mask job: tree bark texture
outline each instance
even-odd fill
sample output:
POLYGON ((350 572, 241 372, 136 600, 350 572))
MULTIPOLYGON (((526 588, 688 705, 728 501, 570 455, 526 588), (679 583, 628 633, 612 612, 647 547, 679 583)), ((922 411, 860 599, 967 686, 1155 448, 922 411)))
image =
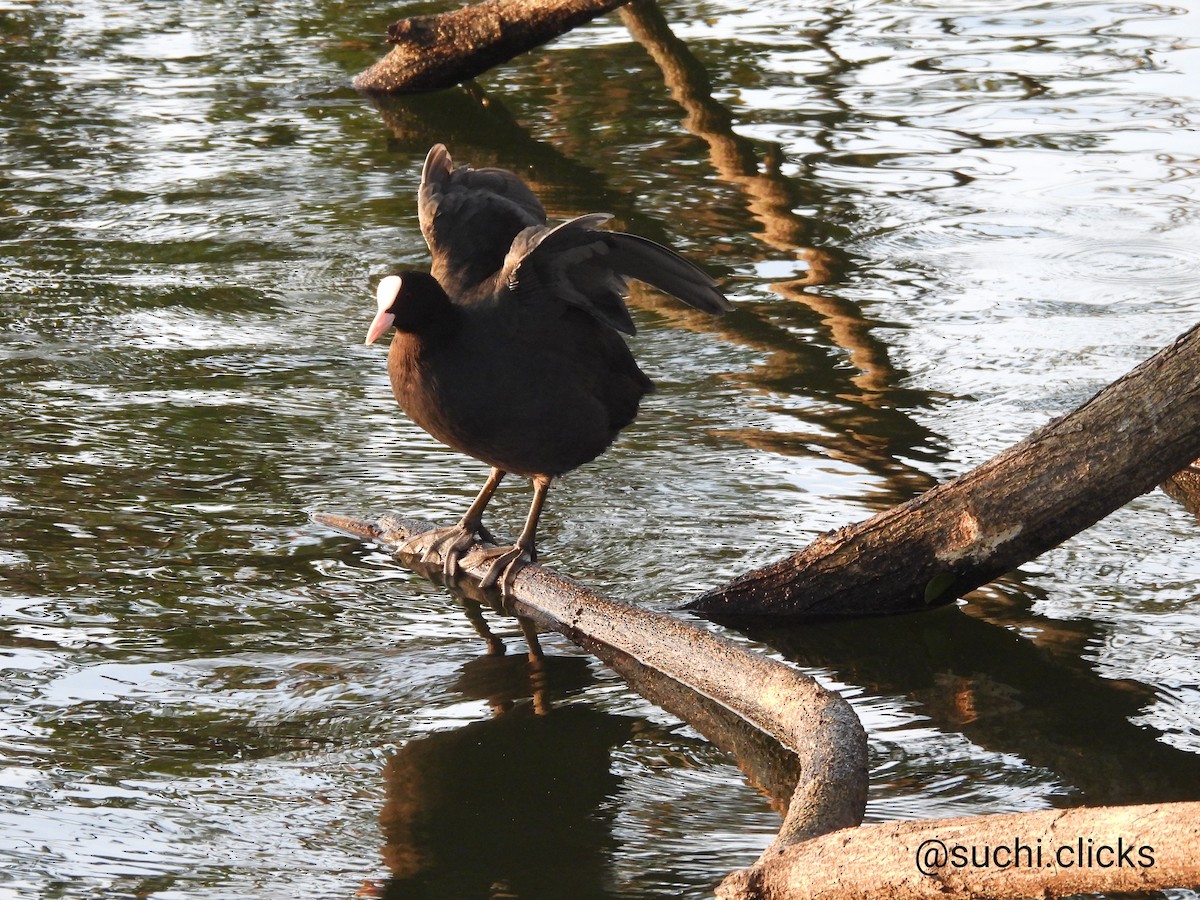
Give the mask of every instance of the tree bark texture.
MULTIPOLYGON (((779 742, 799 759, 801 771, 774 847, 860 824, 865 809, 867 785, 867 745, 865 732, 850 704, 794 668, 745 650, 699 625, 597 595, 578 583, 535 565, 527 565, 516 574, 508 607, 542 627, 559 632, 622 670, 617 654, 660 673, 721 706, 779 742)), ((373 541, 394 552, 407 565, 422 572, 441 571, 437 551, 423 561, 426 544, 408 540, 435 528, 432 523, 384 515, 374 522, 319 512, 313 519, 347 534, 373 541)), ((459 563, 463 573, 453 586, 467 596, 491 603, 499 593, 479 594, 476 584, 487 571, 488 563, 469 551, 459 563)))
POLYGON ((388 27, 388 41, 394 46, 385 57, 355 77, 353 85, 364 92, 395 93, 439 90, 470 80, 491 68, 545 43, 582 24, 619 6, 628 0, 486 0, 480 3, 437 15, 415 17, 398 21, 388 27))
POLYGON ((730 874, 716 894, 724 900, 861 900, 966 900, 973 897, 994 900, 1112 892, 1128 893, 1200 886, 1200 803, 1088 808, 876 825, 836 832, 765 855, 754 867, 730 874))
POLYGON ((689 603, 686 608, 713 617, 761 616, 792 619, 910 612, 946 604, 1054 547, 1181 470, 1200 455, 1200 325, 1083 404, 972 471, 863 522, 825 534, 799 553, 745 574, 689 603))

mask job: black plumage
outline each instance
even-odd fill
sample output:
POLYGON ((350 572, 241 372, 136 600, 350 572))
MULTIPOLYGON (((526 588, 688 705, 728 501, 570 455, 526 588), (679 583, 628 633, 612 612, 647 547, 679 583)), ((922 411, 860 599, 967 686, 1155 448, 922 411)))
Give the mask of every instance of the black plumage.
POLYGON ((538 197, 515 175, 502 169, 453 167, 447 149, 439 143, 427 154, 419 195, 419 220, 432 255, 431 273, 405 272, 382 279, 378 292, 378 312, 368 331, 368 344, 395 327, 387 365, 395 398, 412 420, 442 442, 493 467, 481 493, 458 525, 441 531, 432 546, 443 548, 446 574, 453 575, 459 554, 479 535, 491 539, 482 525, 483 511, 505 472, 531 477, 536 491, 524 529, 514 546, 487 551, 493 560, 483 584, 488 587, 503 573, 505 590, 523 559, 536 559, 535 537, 537 522, 551 479, 598 457, 636 416, 641 397, 653 389, 619 333, 634 334, 634 325, 624 302, 628 279, 642 280, 697 308, 717 315, 731 306, 710 276, 669 249, 637 236, 598 229, 610 216, 593 213, 550 227, 538 197))

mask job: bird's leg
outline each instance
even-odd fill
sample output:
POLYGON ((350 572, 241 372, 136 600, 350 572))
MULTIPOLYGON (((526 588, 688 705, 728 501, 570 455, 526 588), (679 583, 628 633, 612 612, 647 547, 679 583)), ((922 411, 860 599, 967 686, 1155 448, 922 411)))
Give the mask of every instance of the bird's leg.
POLYGON ((425 547, 420 560, 425 563, 436 550, 443 553, 443 574, 448 578, 453 578, 457 573, 460 554, 480 536, 491 542, 493 537, 482 525, 482 515, 505 474, 503 470, 493 467, 485 484, 457 526, 435 530, 432 535, 424 533, 413 538, 399 548, 403 553, 413 542, 433 540, 425 547))
POLYGON ((502 596, 507 597, 511 594, 512 582, 517 572, 528 562, 535 562, 537 558, 535 544, 536 531, 540 514, 546 498, 551 481, 550 476, 533 476, 534 496, 523 529, 516 542, 512 547, 483 551, 483 558, 492 558, 492 563, 480 583, 481 588, 492 587, 499 580, 502 596))

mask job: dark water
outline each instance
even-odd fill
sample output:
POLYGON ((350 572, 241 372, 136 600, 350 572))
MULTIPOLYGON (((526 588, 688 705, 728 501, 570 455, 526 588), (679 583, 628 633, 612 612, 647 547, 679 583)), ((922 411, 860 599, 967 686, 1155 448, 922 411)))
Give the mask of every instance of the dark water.
MULTIPOLYGON (((554 489, 540 545, 547 562, 614 595, 660 608, 973 466, 1080 401, 1200 320, 1200 16, 1175 7, 1121 3, 671 4, 675 41, 632 36, 613 15, 460 91, 375 108, 346 86, 377 55, 393 3, 0 1, 0 668, 0 895, 7 897, 414 897, 696 897, 767 844, 780 819, 724 756, 563 641, 548 640, 550 715, 534 715, 523 654, 493 659, 450 597, 375 552, 307 523, 311 509, 456 518, 482 481, 482 466, 444 451, 397 413, 387 389, 382 348, 361 346, 378 274, 425 260, 412 200, 423 152, 442 139, 460 160, 521 170, 557 217, 607 209, 626 228, 680 247, 720 277, 739 309, 718 324, 646 294, 635 295, 636 351, 660 389, 616 449, 554 489)), ((1200 539, 1195 518, 1156 491, 956 609, 908 619, 812 626, 749 636, 845 692, 870 730, 873 768, 870 820, 1200 797, 1200 539)), ((498 496, 492 519, 515 530, 530 494, 519 484, 498 496)))

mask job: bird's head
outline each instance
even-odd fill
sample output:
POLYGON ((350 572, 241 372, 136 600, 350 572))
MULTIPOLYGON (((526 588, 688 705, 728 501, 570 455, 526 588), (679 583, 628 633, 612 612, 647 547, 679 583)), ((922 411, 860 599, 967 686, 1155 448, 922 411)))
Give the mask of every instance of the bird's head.
POLYGON ((443 325, 452 318, 453 308, 445 292, 435 278, 424 272, 404 272, 383 278, 376 289, 377 312, 369 327, 365 343, 371 344, 380 338, 389 328, 418 333, 435 329, 443 325))

